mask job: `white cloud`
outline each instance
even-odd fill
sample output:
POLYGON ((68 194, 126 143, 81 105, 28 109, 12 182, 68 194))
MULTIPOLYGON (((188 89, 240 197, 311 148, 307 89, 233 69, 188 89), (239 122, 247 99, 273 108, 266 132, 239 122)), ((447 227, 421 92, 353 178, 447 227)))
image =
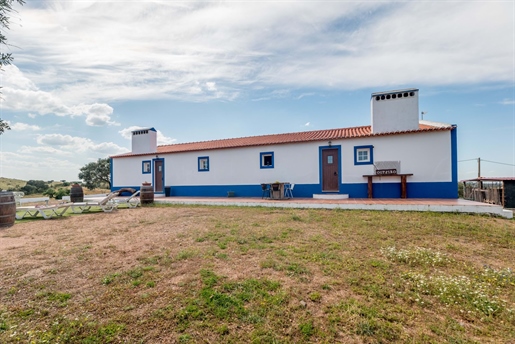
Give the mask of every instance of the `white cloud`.
POLYGON ((13 131, 38 131, 42 128, 36 125, 32 125, 24 123, 19 122, 15 123, 10 123, 8 120, 9 125, 13 131))
POLYGON ((74 153, 61 150, 48 146, 21 146, 17 151, 18 153, 27 154, 34 154, 39 153, 55 155, 65 155, 69 156, 74 153))
POLYGON ((45 135, 39 135, 37 139, 37 143, 43 145, 55 146, 62 147, 75 147, 83 149, 86 149, 86 145, 92 141, 90 139, 77 137, 73 137, 69 135, 55 134, 47 134, 45 135))
POLYGON ((147 127, 131 126, 131 127, 125 128, 119 131, 118 133, 124 138, 128 140, 131 140, 132 138, 132 131, 145 128, 147 127))
POLYGON ((94 144, 91 147, 91 151, 98 153, 102 153, 106 155, 111 155, 120 154, 128 152, 128 149, 124 147, 121 147, 114 143, 110 142, 102 142, 104 143, 94 144))
MULTIPOLYGON (((215 2, 111 2, 99 1, 77 2, 49 1, 40 6, 25 6, 19 10, 23 26, 10 32, 11 40, 24 49, 16 55, 16 62, 24 66, 31 66, 37 61, 38 69, 23 68, 28 80, 14 78, 10 81, 9 106, 14 109, 19 102, 27 103, 29 97, 35 104, 34 112, 64 114, 73 113, 74 104, 144 99, 173 98, 189 100, 234 99, 251 90, 267 88, 269 93, 262 98, 291 96, 288 90, 317 87, 332 89, 354 89, 373 86, 414 85, 443 85, 488 82, 511 83, 513 63, 513 18, 507 15, 512 9, 511 3, 495 2, 323 2, 215 2), (24 90, 19 95, 13 90, 24 90)), ((115 125, 109 114, 83 114, 90 125, 115 125)))
POLYGON ((309 127, 311 125, 310 122, 308 122, 304 124, 305 127, 309 127))
POLYGON ((97 126, 114 125, 118 126, 121 124, 111 120, 111 115, 113 112, 113 108, 106 104, 101 104, 95 103, 95 104, 84 106, 83 107, 82 113, 86 114, 86 123, 90 126, 97 126))
POLYGON ((312 96, 316 95, 315 94, 314 92, 310 92, 308 93, 303 93, 298 96, 297 99, 299 99, 299 100, 305 97, 312 96))
POLYGON ((79 171, 86 163, 109 156, 128 152, 128 149, 119 146, 112 142, 96 142, 88 138, 59 134, 38 134, 35 140, 35 144, 31 145, 23 145, 17 148, 16 152, 4 151, 0 151, 0 168, 2 175, 17 176, 22 179, 53 180, 77 180, 79 171))
POLYGON ((515 104, 515 100, 506 98, 504 99, 502 100, 504 101, 499 102, 500 104, 505 105, 511 105, 515 104))
POLYGON ((115 125, 119 125, 119 123, 117 123, 110 121, 110 117, 107 115, 103 115, 89 114, 86 119, 86 123, 90 126, 104 126, 104 125, 113 123, 115 125))
POLYGON ((272 91, 265 94, 261 97, 253 99, 253 101, 263 101, 273 99, 280 99, 289 97, 291 95, 291 91, 288 89, 277 89, 272 91))
POLYGON ((217 91, 216 84, 215 82, 206 82, 206 86, 207 90, 212 91, 217 91))
POLYGON ((158 145, 167 145, 176 143, 177 140, 176 139, 164 136, 161 131, 157 130, 157 141, 158 145))
POLYGON ((6 175, 19 176, 23 179, 28 180, 60 180, 62 179, 67 180, 71 176, 77 176, 81 167, 86 164, 68 159, 60 159, 53 154, 45 158, 41 158, 41 151, 36 151, 35 154, 31 151, 17 152, 4 152, 0 151, 0 160, 2 168, 2 172, 6 175), (22 176, 20 176, 20 171, 24 171, 22 176))
POLYGON ((43 135, 39 135, 36 140, 39 145, 51 147, 58 147, 55 149, 72 152, 81 153, 87 152, 90 153, 96 153, 106 155, 110 155, 119 154, 127 152, 127 149, 110 142, 94 143, 91 139, 82 137, 75 137, 70 135, 56 134, 47 134, 43 135))
MULTIPOLYGON (((37 88, 34 83, 27 78, 15 65, 5 66, 5 71, 6 79, 2 90, 3 94, 2 105, 5 110, 26 111, 33 111, 40 115, 44 115, 53 114, 59 116, 85 116, 87 125, 91 126, 120 125, 110 119, 113 112, 113 108, 107 104, 101 104, 97 103, 91 104, 66 105, 59 97, 50 92, 43 91, 37 88)), ((33 118, 37 115, 30 113, 29 117, 33 118)))

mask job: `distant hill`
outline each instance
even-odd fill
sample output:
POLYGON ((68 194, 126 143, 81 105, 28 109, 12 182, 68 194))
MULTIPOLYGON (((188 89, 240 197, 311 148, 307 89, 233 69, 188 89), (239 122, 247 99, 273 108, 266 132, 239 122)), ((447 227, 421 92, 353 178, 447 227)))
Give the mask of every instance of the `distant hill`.
POLYGON ((0 177, 0 190, 6 190, 12 188, 17 188, 22 187, 26 185, 27 181, 17 179, 0 177))
MULTIPOLYGON (((11 178, 0 177, 0 190, 6 190, 15 188, 17 189, 22 187, 26 185, 28 181, 11 178)), ((74 182, 69 182, 65 185, 64 186, 62 181, 52 181, 50 184, 49 181, 44 181, 49 184, 50 187, 54 188, 59 187, 64 187, 62 186, 68 187, 68 185, 74 182)))
MULTIPOLYGON (((0 191, 3 190, 14 189, 18 189, 26 185, 27 181, 11 178, 0 177, 0 191)), ((52 181, 50 184, 49 181, 44 181, 50 185, 49 187, 57 190, 61 188, 70 189, 71 185, 76 181, 65 182, 61 181, 52 181)), ((111 191, 109 189, 95 188, 97 189, 90 190, 84 187, 84 194, 96 194, 107 193, 111 191)))

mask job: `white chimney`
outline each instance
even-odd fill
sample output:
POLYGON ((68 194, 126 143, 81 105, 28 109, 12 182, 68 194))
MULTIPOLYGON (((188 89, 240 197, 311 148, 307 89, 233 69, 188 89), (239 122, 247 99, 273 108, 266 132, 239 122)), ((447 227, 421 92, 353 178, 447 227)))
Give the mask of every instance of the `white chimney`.
POLYGON ((132 131, 132 153, 138 154, 141 153, 153 153, 157 152, 157 131, 153 128, 143 128, 145 129, 140 129, 132 131))
POLYGON ((379 133, 414 130, 419 129, 419 118, 418 89, 413 89, 398 90, 382 92, 372 93, 371 98, 371 121, 372 133, 379 133))

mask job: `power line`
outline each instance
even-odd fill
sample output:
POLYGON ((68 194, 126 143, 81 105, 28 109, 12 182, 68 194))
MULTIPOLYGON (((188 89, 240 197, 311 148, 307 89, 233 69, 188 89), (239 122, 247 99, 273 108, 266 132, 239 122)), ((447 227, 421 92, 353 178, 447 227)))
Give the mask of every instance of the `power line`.
POLYGON ((485 160, 482 159, 482 161, 493 163, 503 165, 511 166, 515 166, 515 164, 511 164, 498 162, 493 161, 485 160))
POLYGON ((481 161, 486 162, 502 165, 511 166, 511 167, 515 167, 515 164, 511 164, 507 163, 499 162, 488 160, 483 160, 479 157, 475 159, 467 159, 458 161, 458 162, 477 161, 478 169, 478 178, 481 178, 481 161))
MULTIPOLYGON (((511 166, 515 166, 515 164, 504 163, 500 162, 493 161, 482 159, 481 158, 481 162, 486 162, 498 164, 503 165, 511 166)), ((457 161, 459 162, 476 161, 479 159, 477 158, 473 158, 475 159, 469 159, 457 161)))

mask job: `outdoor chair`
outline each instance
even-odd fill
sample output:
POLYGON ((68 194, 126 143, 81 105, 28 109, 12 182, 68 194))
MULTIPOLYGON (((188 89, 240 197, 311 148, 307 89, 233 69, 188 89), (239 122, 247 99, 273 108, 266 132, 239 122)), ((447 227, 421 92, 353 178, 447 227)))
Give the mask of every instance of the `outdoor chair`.
POLYGON ((293 198, 293 191, 295 184, 293 183, 287 183, 289 184, 285 184, 284 195, 287 198, 293 198))
POLYGON ((50 198, 48 197, 25 198, 24 197, 24 193, 22 192, 13 192, 14 197, 17 205, 20 206, 23 204, 30 203, 34 203, 45 202, 45 205, 48 205, 50 198))
POLYGON ((15 200, 15 201, 17 205, 21 205, 21 200, 24 196, 24 192, 20 192, 14 191, 13 193, 15 200))
MULTIPOLYGON (((140 190, 136 191, 132 189, 131 190, 130 192, 134 192, 128 197, 118 197, 114 199, 115 203, 116 203, 118 208, 121 206, 127 206, 129 209, 134 208, 141 204, 140 199, 138 196, 140 195, 140 190)), ((122 190, 126 191, 129 191, 125 189, 121 190, 118 190, 120 195, 123 191, 122 190)))
POLYGON ((61 203, 63 204, 47 205, 25 206, 16 208, 16 219, 19 220, 30 217, 31 218, 35 218, 41 215, 45 219, 50 219, 54 217, 61 216, 65 213, 72 204, 73 203, 61 203))
POLYGON ((85 197, 84 202, 75 202, 71 204, 72 211, 75 213, 80 213, 89 211, 93 207, 99 207, 105 212, 112 212, 119 205, 115 202, 114 197, 118 196, 119 191, 115 191, 106 195, 101 199, 97 199, 89 198, 85 197))
POLYGON ((19 220, 26 218, 35 218, 41 215, 45 219, 49 219, 55 216, 62 216, 71 205, 70 203, 64 203, 52 205, 48 205, 49 197, 28 198, 24 198, 24 192, 13 192, 15 198, 16 204, 16 212, 15 217, 19 220), (28 203, 36 205, 23 205, 28 203), (45 204, 41 204, 42 201, 45 204))
POLYGON ((262 199, 266 197, 266 198, 270 198, 270 184, 267 184, 263 183, 262 185, 261 183, 262 193, 262 199))

